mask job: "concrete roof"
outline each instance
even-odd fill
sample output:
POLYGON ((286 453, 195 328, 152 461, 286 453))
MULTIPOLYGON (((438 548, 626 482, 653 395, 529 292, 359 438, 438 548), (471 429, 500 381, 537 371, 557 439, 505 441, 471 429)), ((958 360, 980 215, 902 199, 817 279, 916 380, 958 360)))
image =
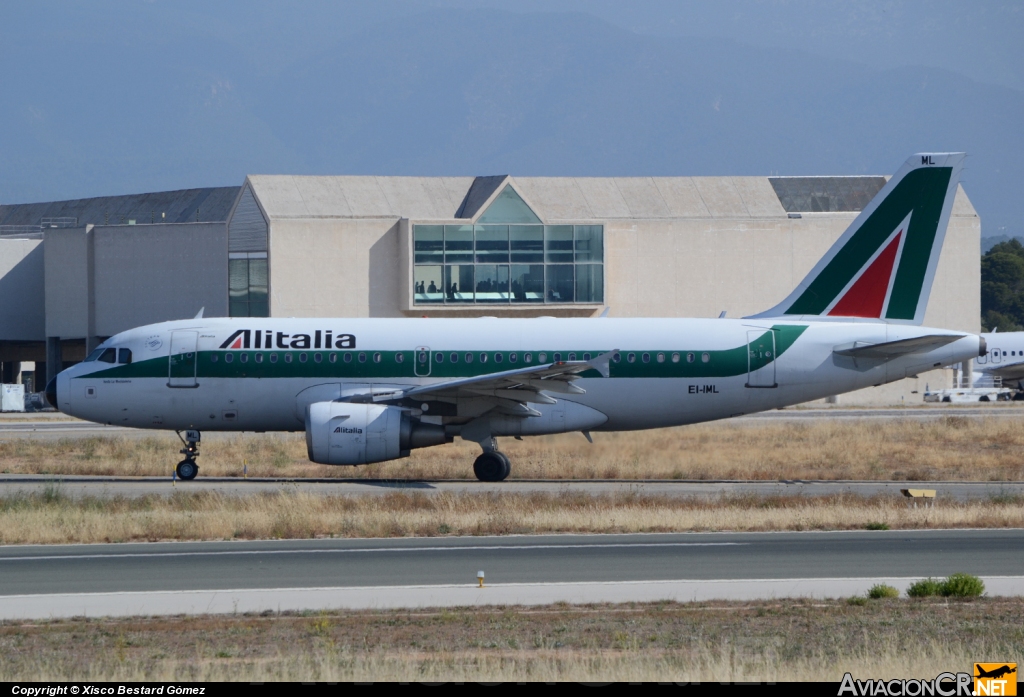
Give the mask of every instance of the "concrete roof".
MULTIPOLYGON (((750 218, 783 217, 787 215, 768 177, 508 177, 543 221, 582 220, 700 218, 750 218)), ((408 218, 418 220, 469 218, 479 212, 481 204, 506 177, 414 177, 251 175, 248 180, 264 211, 272 218, 336 217, 341 218, 408 218)), ((954 206, 953 215, 977 215, 961 187, 954 206)))
POLYGON ((42 218, 77 218, 77 226, 96 225, 120 224, 121 220, 136 219, 140 224, 149 222, 155 213, 156 222, 195 222, 197 210, 202 222, 225 222, 241 187, 226 187, 204 188, 37 203, 0 205, 0 225, 39 225, 42 218), (166 213, 166 218, 161 218, 161 213, 166 213))

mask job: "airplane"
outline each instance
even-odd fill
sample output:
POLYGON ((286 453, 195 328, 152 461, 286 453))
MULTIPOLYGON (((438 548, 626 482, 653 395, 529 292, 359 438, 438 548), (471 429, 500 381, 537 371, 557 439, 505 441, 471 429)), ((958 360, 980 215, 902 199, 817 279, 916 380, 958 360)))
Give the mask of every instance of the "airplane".
POLYGON ((46 388, 48 402, 66 414, 105 424, 176 431, 185 446, 175 474, 185 481, 196 477, 201 431, 304 431, 309 459, 314 463, 355 466, 407 457, 412 450, 445 444, 459 437, 482 447, 473 472, 482 481, 502 481, 512 472, 510 459, 498 449, 498 438, 580 431, 592 443, 591 432, 650 429, 703 422, 784 407, 892 381, 987 354, 984 340, 975 334, 921 327, 965 153, 921 153, 910 157, 789 296, 768 311, 741 319, 705 318, 202 318, 165 322, 125 331, 105 340, 82 362, 61 372, 46 388))
POLYGON ((985 356, 978 357, 973 364, 973 384, 978 387, 1001 386, 1009 387, 1014 386, 1019 390, 1024 390, 1024 332, 993 332, 980 334, 987 344, 992 347, 985 356))

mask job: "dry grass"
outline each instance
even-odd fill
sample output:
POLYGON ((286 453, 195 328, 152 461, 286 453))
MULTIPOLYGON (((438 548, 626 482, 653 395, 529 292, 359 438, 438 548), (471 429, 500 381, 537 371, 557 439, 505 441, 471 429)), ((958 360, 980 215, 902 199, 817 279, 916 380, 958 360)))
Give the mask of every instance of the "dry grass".
POLYGON ((812 680, 839 681, 846 670, 859 678, 932 678, 942 671, 969 671, 976 660, 1023 662, 1024 599, 982 599, 968 602, 881 600, 854 607, 842 601, 679 604, 675 603, 431 611, 370 611, 300 615, 51 621, 38 624, 0 626, 0 680, 155 681, 215 680, 294 681, 512 681, 527 680, 720 682, 812 680))
POLYGON ((943 501, 934 508, 909 509, 902 499, 887 497, 866 498, 854 496, 804 497, 729 496, 715 499, 654 496, 637 493, 594 496, 576 492, 520 494, 392 493, 380 496, 325 496, 295 492, 235 497, 203 492, 135 498, 66 498, 54 489, 43 494, 0 498, 0 540, 2 544, 289 538, 484 535, 569 532, 606 533, 713 531, 830 530, 859 529, 883 523, 894 529, 1008 527, 1024 527, 1024 507, 1018 499, 961 503, 943 501))
MULTIPOLYGON (((1003 481, 1024 479, 1024 417, 969 419, 955 416, 926 420, 853 420, 753 423, 724 422, 641 432, 595 434, 596 443, 590 446, 579 433, 519 440, 502 439, 501 446, 513 460, 513 478, 605 479, 871 479, 894 480, 980 480, 1003 481)), ((307 461, 304 434, 211 434, 203 445, 202 475, 241 476, 244 462, 251 476, 434 479, 473 478, 471 463, 479 452, 478 446, 462 442, 413 452, 411 458, 355 468, 313 465, 307 461)), ((173 435, 161 434, 140 438, 13 439, 0 442, 0 471, 15 473, 134 475, 168 475, 178 460, 179 443, 173 435)))

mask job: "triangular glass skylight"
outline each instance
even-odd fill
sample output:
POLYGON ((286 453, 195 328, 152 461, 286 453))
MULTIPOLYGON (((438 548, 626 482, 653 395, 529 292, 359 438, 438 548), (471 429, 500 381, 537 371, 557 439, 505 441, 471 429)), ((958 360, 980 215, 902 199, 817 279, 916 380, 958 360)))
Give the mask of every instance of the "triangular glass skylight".
POLYGON ((539 218, 511 186, 506 186, 487 208, 478 219, 477 223, 490 224, 541 224, 542 222, 539 218))

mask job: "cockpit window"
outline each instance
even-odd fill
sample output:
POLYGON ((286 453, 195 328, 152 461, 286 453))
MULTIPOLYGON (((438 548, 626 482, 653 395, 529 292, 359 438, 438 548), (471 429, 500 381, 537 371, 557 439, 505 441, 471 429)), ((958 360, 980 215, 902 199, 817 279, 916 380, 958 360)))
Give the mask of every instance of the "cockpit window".
POLYGON ((130 349, 122 348, 118 350, 118 363, 126 364, 130 364, 132 361, 132 353, 130 349))
POLYGON ((104 351, 104 349, 96 349, 86 357, 85 362, 92 362, 97 360, 104 351))
POLYGON ((106 348, 98 358, 99 361, 109 363, 116 363, 116 350, 113 348, 106 348))

